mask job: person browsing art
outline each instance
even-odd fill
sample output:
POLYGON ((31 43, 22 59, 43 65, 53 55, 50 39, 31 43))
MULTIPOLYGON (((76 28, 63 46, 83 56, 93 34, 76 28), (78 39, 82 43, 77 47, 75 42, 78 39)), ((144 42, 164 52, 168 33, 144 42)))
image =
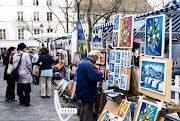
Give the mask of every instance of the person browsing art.
POLYGON ((96 60, 98 60, 101 54, 100 53, 98 50, 92 50, 92 51, 88 53, 88 57, 80 64, 79 65, 77 73, 77 78, 76 95, 76 99, 82 101, 80 115, 80 121, 91 121, 91 118, 93 110, 93 104, 97 99, 97 82, 101 80, 102 80, 103 72, 100 72, 95 66, 96 60))

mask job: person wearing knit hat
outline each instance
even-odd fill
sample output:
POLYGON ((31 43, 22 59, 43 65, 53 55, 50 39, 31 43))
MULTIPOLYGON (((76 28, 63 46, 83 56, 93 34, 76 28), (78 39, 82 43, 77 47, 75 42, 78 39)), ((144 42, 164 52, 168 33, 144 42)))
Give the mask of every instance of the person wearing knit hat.
POLYGON ((95 67, 96 59, 97 61, 100 57, 100 52, 97 50, 92 50, 92 51, 88 53, 88 58, 87 56, 86 60, 79 64, 77 72, 77 77, 76 94, 76 99, 82 101, 80 115, 80 121, 91 121, 92 114, 93 110, 93 103, 96 102, 97 98, 97 82, 101 80, 102 80, 103 72, 100 72, 96 66, 95 67))
POLYGON ((26 45, 23 43, 19 43, 21 44, 18 44, 17 50, 22 50, 26 48, 26 45))
POLYGON ((20 43, 21 44, 18 44, 17 50, 18 50, 17 52, 14 56, 13 61, 13 68, 15 69, 18 65, 19 61, 20 63, 18 70, 19 76, 19 77, 17 81, 17 93, 19 97, 20 106, 21 105, 30 106, 30 99, 31 85, 32 81, 33 81, 31 73, 32 73, 32 66, 31 61, 29 57, 29 55, 30 54, 26 53, 26 45, 24 43, 20 43), (21 58, 21 63, 20 61, 21 58))

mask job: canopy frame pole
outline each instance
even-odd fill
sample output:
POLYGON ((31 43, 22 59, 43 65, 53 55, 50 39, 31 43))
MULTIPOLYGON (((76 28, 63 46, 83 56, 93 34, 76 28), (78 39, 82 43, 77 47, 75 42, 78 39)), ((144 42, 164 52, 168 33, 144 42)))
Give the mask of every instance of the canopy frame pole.
POLYGON ((172 17, 170 13, 169 18, 169 59, 172 59, 172 17))

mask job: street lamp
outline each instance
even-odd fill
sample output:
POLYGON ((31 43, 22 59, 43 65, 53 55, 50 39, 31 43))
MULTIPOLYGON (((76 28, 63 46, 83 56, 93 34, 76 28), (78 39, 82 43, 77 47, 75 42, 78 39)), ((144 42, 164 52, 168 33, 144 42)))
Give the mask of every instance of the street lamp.
POLYGON ((80 9, 80 2, 83 0, 76 0, 77 4, 78 14, 78 20, 80 20, 79 16, 81 15, 79 15, 80 9))
POLYGON ((40 27, 41 35, 43 32, 44 26, 41 24, 40 27))

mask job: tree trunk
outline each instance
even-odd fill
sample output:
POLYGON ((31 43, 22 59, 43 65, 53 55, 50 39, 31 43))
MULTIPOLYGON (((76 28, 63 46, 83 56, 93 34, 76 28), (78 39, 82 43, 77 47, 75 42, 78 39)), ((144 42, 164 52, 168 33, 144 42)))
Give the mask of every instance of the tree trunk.
POLYGON ((88 41, 88 46, 87 44, 88 50, 89 52, 90 50, 90 45, 92 34, 92 24, 90 14, 91 16, 91 11, 93 3, 93 0, 89 0, 89 4, 87 14, 87 18, 89 30, 88 41))

